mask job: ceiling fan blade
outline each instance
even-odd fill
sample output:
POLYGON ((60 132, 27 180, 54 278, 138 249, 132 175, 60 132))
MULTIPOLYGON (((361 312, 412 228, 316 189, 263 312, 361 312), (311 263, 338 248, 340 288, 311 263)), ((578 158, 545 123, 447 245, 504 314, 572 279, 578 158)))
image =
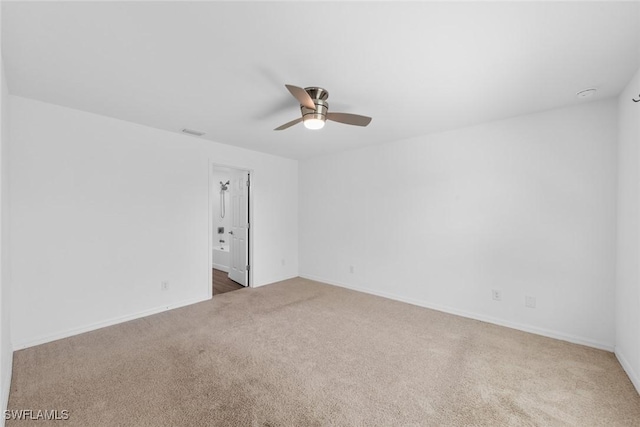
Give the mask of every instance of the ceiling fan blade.
POLYGON ((299 103, 307 108, 315 110, 316 107, 312 99, 307 92, 303 89, 299 87, 285 84, 285 86, 290 92, 298 101, 299 103))
POLYGON ((367 126, 371 122, 372 118, 370 117, 360 115, 345 113, 337 113, 329 112, 326 116, 327 120, 330 120, 346 124, 360 126, 367 126))
POLYGON ((276 131, 283 130, 288 128, 292 126, 301 122, 302 122, 303 118, 299 118, 284 124, 274 129, 276 131))

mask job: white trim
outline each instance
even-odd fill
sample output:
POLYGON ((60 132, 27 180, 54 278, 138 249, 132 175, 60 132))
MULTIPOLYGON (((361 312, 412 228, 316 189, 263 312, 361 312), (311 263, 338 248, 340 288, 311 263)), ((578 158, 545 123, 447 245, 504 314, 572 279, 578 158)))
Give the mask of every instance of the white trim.
MULTIPOLYGON (((210 157, 208 160, 208 210, 208 220, 207 224, 208 230, 208 248, 206 265, 211 265, 213 258, 213 221, 212 217, 213 205, 213 167, 210 157)), ((213 272, 211 268, 209 268, 207 274, 208 279, 206 285, 206 291, 209 300, 213 297, 213 272)))
MULTIPOLYGON (((209 240, 208 261, 207 265, 211 265, 213 257, 213 188, 213 175, 215 168, 225 168, 247 173, 250 181, 248 200, 249 204, 249 210, 248 215, 250 226, 248 230, 248 261, 251 266, 247 276, 248 283, 245 287, 251 288, 256 287, 254 284, 254 260, 253 249, 255 245, 254 236, 254 193, 254 171, 250 168, 226 164, 216 163, 209 157, 209 166, 208 201, 209 211, 208 216, 209 240)), ((209 279, 208 288, 209 298, 213 298, 213 272, 209 270, 209 279)))
POLYGON ((615 352, 616 357, 634 386, 637 392, 640 394, 640 378, 629 363, 628 361, 621 352, 619 348, 616 345, 615 352))
POLYGON ((22 349, 50 342, 91 331, 118 324, 170 310, 209 300, 211 297, 205 296, 182 301, 174 304, 165 305, 136 313, 122 316, 94 323, 85 326, 69 329, 52 334, 28 340, 14 344, 14 350, 22 349))
MULTIPOLYGON (((2 368, 2 381, 0 393, 1 398, 2 414, 8 407, 8 402, 10 393, 12 378, 12 373, 13 351, 10 354, 10 360, 4 362, 4 366, 2 368)), ((5 420, 3 415, 0 419, 0 427, 3 427, 5 424, 5 420)))
POLYGON ((284 276, 280 278, 276 278, 276 279, 271 278, 266 282, 261 284, 257 284, 253 287, 257 288, 259 287, 272 285, 280 282, 288 280, 302 277, 297 274, 293 274, 288 276, 284 276))
POLYGON ((613 345, 594 341, 590 339, 536 327, 503 320, 485 315, 479 314, 431 303, 421 300, 399 296, 385 292, 373 290, 329 280, 311 275, 300 274, 300 277, 329 284, 398 301, 455 315, 498 325, 551 338, 608 351, 613 352, 614 348, 613 345))

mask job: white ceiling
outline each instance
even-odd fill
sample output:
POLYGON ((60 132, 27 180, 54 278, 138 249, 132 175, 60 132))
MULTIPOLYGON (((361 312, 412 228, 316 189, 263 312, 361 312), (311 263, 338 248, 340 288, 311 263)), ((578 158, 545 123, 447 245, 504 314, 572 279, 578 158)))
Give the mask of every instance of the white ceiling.
POLYGON ((594 100, 618 94, 640 65, 640 2, 602 2, 462 3, 426 2, 303 2, 214 3, 204 2, 81 2, 3 3, 2 24, 3 53, 10 93, 172 131, 186 127, 206 132, 206 139, 292 158, 305 158, 583 102, 575 97, 575 92, 595 85, 599 90, 594 100), (330 122, 322 131, 308 131, 301 125, 277 133, 271 129, 300 116, 298 105, 284 87, 285 83, 303 86, 322 86, 329 91, 330 110, 357 113, 374 117, 367 129, 330 122))

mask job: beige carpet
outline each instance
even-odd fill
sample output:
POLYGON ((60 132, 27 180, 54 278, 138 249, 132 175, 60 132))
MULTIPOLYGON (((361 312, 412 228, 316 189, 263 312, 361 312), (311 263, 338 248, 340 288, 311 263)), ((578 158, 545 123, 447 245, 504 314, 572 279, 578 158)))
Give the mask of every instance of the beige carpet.
POLYGON ((640 398, 612 354, 302 279, 295 279, 256 289, 245 289, 216 296, 214 300, 16 352, 9 409, 68 409, 69 421, 45 422, 7 421, 7 426, 43 425, 72 426, 504 426, 640 426, 640 398))

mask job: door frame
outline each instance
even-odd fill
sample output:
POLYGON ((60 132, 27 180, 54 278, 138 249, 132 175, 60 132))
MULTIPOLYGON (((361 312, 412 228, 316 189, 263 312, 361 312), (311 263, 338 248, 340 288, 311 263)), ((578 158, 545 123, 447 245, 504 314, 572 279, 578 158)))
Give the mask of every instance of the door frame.
POLYGON ((253 282, 254 267, 253 262, 254 258, 253 254, 254 240, 254 204, 253 200, 254 196, 254 192, 253 188, 254 180, 253 169, 246 167, 217 163, 210 158, 208 161, 208 258, 207 262, 208 268, 208 282, 207 295, 210 300, 213 296, 213 268, 212 264, 213 254, 213 232, 214 226, 213 213, 213 193, 216 183, 213 182, 213 173, 215 168, 225 168, 246 173, 249 175, 248 208, 248 216, 250 226, 247 233, 248 257, 247 261, 250 266, 247 276, 247 287, 253 288, 253 282))

